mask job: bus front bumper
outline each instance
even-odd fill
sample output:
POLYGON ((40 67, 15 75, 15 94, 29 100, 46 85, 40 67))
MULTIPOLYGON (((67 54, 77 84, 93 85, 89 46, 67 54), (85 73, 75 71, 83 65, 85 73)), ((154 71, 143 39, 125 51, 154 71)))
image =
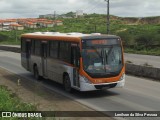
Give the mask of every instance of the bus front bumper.
POLYGON ((125 77, 122 77, 124 78, 116 82, 108 83, 94 84, 92 84, 88 82, 85 82, 87 81, 82 79, 84 78, 81 78, 80 83, 80 91, 87 91, 100 90, 112 88, 117 87, 124 87, 125 83, 125 77))

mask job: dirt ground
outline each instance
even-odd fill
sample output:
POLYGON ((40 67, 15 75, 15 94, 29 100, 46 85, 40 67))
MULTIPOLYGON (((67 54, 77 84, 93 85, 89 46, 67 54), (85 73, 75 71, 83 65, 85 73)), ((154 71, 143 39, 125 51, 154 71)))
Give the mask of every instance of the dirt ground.
MULTIPOLYGON (((89 108, 88 107, 77 102, 59 94, 55 92, 51 91, 43 86, 41 82, 36 81, 36 80, 32 82, 30 80, 28 83, 28 80, 12 73, 0 68, 0 85, 2 85, 7 86, 9 90, 10 90, 18 96, 22 101, 27 103, 31 103, 37 106, 39 112, 40 111, 94 111, 93 109, 89 108)), ((57 120, 113 120, 112 118, 108 117, 56 117, 57 120)), ((55 118, 49 117, 51 118, 47 118, 47 120, 52 120, 55 118)), ((96 114, 100 114, 102 113, 98 113, 96 114)))

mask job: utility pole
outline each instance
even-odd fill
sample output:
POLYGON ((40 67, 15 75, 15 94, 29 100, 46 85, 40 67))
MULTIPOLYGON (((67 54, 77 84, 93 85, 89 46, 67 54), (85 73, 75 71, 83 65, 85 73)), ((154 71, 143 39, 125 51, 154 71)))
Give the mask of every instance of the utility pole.
POLYGON ((17 41, 17 31, 15 27, 15 33, 16 43, 17 41))
POLYGON ((56 18, 56 11, 54 11, 54 26, 53 26, 56 33, 56 25, 57 27, 56 18))
POLYGON ((109 0, 105 0, 107 3, 107 24, 106 22, 107 28, 107 34, 109 34, 110 30, 110 17, 109 4, 109 0))
POLYGON ((54 20, 56 20, 56 11, 54 11, 54 20))

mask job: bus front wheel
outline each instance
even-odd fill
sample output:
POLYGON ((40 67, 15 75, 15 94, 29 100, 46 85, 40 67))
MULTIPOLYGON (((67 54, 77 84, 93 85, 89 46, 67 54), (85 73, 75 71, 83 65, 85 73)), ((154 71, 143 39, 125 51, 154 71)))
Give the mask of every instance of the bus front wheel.
POLYGON ((64 78, 64 83, 63 81, 65 91, 70 92, 72 91, 70 79, 68 75, 65 75, 64 78))

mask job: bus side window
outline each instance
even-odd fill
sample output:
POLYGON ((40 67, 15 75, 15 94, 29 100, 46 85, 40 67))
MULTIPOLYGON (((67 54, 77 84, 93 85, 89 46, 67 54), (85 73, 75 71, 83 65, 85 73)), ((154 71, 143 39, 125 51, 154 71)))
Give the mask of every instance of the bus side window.
POLYGON ((40 56, 41 54, 41 48, 40 50, 41 46, 41 41, 35 41, 35 55, 40 56))
POLYGON ((60 59, 66 62, 70 62, 70 43, 68 42, 60 42, 59 51, 59 59, 60 59))
POLYGON ((59 45, 58 41, 51 41, 49 45, 49 56, 52 58, 58 58, 58 49, 59 45))
POLYGON ((24 54, 26 51, 26 43, 25 39, 22 38, 21 41, 21 50, 24 54))
POLYGON ((34 56, 35 52, 35 42, 36 41, 32 40, 32 43, 31 54, 33 54, 34 56))
POLYGON ((31 41, 26 41, 26 50, 27 58, 30 58, 31 52, 31 41))

